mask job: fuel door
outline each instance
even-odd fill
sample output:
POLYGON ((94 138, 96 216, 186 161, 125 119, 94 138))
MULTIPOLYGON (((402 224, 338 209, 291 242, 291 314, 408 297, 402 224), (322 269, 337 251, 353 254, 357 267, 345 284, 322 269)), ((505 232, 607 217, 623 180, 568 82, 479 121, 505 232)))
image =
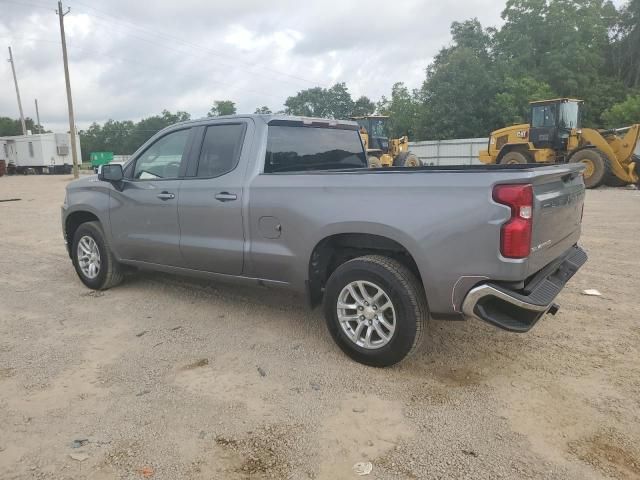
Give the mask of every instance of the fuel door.
POLYGON ((272 239, 276 239, 280 237, 282 228, 280 221, 276 217, 270 216, 264 216, 259 219, 259 230, 261 235, 265 238, 272 239))

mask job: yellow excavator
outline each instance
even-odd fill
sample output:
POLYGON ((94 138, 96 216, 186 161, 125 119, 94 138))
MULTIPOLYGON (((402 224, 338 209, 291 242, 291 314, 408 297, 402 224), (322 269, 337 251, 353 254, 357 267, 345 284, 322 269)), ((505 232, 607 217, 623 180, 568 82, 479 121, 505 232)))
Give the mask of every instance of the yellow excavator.
POLYGON ((399 138, 389 138, 387 131, 387 122, 388 116, 380 115, 368 115, 366 116, 351 117, 360 125, 360 134, 367 153, 369 166, 373 168, 394 166, 415 167, 423 165, 419 158, 408 150, 409 139, 406 135, 399 138))
POLYGON ((580 123, 583 100, 568 98, 547 100, 530 102, 531 110, 530 123, 510 126, 492 132, 489 140, 488 149, 480 151, 479 158, 482 163, 489 164, 532 163, 537 162, 548 163, 581 162, 585 164, 584 179, 587 188, 595 188, 603 184, 614 186, 621 186, 632 183, 638 183, 640 172, 640 159, 635 153, 640 133, 640 123, 623 128, 604 130, 582 128, 580 123))

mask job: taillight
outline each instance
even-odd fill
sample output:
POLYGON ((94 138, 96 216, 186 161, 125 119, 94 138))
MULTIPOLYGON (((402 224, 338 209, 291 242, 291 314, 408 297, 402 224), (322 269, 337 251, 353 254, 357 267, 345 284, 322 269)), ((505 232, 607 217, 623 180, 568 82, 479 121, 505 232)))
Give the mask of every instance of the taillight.
POLYGON ((501 235, 500 250, 502 255, 507 258, 525 258, 529 255, 531 247, 533 203, 533 190, 531 185, 496 185, 493 190, 493 198, 496 202, 511 207, 511 217, 501 228, 501 235))

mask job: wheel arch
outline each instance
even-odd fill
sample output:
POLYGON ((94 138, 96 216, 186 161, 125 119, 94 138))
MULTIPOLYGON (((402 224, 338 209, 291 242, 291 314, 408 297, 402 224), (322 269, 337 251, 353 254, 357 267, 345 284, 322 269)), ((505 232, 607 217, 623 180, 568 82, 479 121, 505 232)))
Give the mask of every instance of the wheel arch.
POLYGON ((499 164, 504 156, 509 153, 515 151, 521 153, 527 157, 531 160, 532 156, 530 152, 530 143, 510 143, 502 146, 496 158, 496 164, 499 164))
MULTIPOLYGON (((73 242, 73 238, 78 228, 84 223, 95 221, 99 222, 102 226, 102 223, 96 214, 88 210, 77 210, 68 214, 65 219, 64 226, 64 235, 68 246, 73 242)), ((71 248, 69 247, 67 252, 71 258, 71 248)))
POLYGON ((308 300, 312 307, 317 306, 322 300, 325 283, 338 266, 351 259, 365 255, 374 254, 383 255, 397 260, 411 270, 424 288, 424 284, 420 270, 414 257, 408 249, 398 241, 388 236, 375 233, 348 232, 350 233, 335 233, 326 236, 316 243, 309 256, 306 287, 308 300))
POLYGON ((570 162, 571 158, 576 154, 581 151, 588 150, 600 150, 594 145, 588 144, 590 145, 585 145, 578 148, 577 148, 568 154, 567 158, 567 162, 570 162))

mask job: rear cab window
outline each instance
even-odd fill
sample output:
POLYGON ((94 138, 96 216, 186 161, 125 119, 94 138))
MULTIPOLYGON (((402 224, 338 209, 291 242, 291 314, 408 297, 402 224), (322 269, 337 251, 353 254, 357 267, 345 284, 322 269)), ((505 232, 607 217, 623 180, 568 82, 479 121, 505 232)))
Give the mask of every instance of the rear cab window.
POLYGON ((295 172, 366 168, 367 164, 365 153, 357 126, 345 125, 332 126, 322 123, 307 125, 302 122, 277 121, 269 123, 268 130, 267 147, 264 172, 269 173, 295 172))

